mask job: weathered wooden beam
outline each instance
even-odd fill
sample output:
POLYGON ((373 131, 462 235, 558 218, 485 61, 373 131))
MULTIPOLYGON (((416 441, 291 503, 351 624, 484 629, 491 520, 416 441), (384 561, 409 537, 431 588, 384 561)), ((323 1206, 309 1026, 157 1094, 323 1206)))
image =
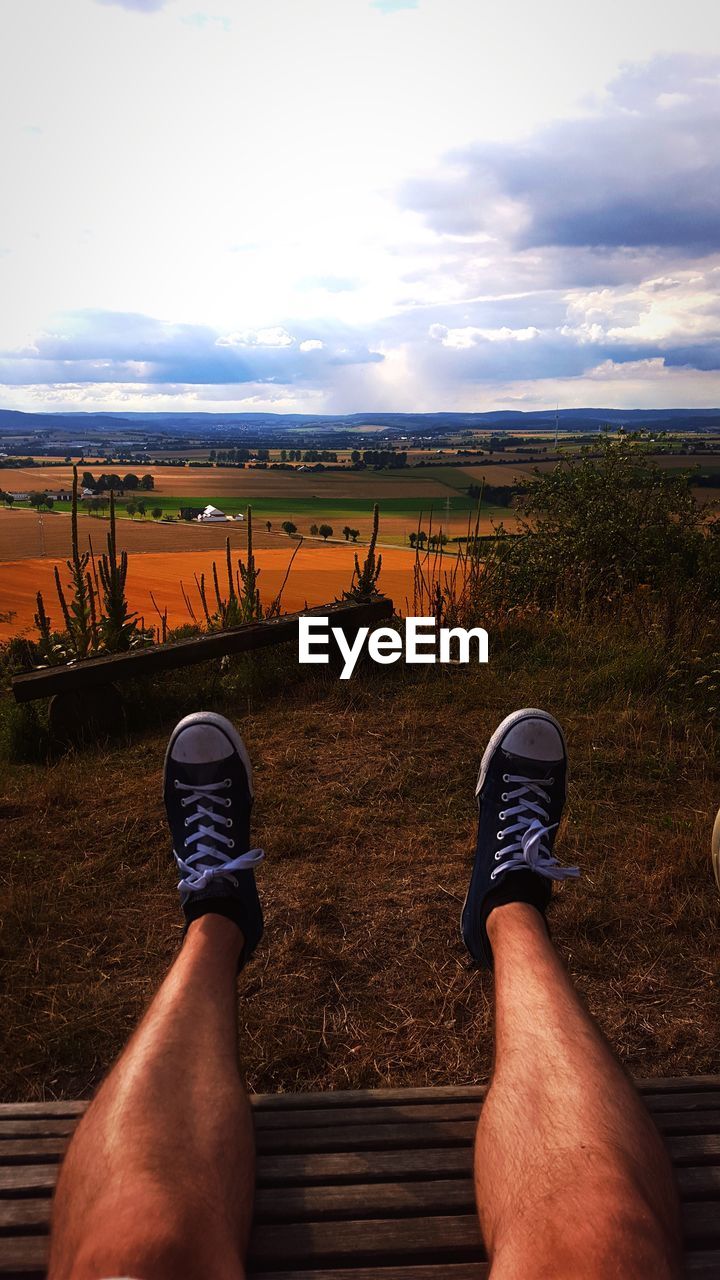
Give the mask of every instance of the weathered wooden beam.
POLYGON ((67 666, 45 668, 15 676, 12 681, 13 694, 18 703, 92 687, 107 685, 114 682, 192 665, 228 655, 255 651, 297 639, 299 617, 328 617, 331 626, 350 632, 360 627, 374 624, 393 615, 394 609, 392 599, 381 597, 376 600, 360 604, 346 603, 326 605, 275 619, 241 626, 234 629, 124 653, 92 658, 67 666))

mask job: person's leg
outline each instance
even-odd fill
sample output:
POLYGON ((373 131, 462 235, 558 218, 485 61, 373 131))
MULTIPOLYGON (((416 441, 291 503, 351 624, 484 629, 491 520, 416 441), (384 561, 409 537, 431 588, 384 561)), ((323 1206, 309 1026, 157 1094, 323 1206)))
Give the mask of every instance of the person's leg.
POLYGON ((54 1207, 49 1280, 97 1280, 101 1277, 134 1276, 141 1280, 240 1279, 251 1220, 254 1182, 254 1140, 250 1109, 239 1079, 236 1026, 236 974, 243 938, 235 923, 210 913, 190 926, 184 946, 148 1011, 78 1127, 61 1172, 54 1207))
POLYGON ((617 1277, 660 1280, 681 1275, 678 1208, 669 1161, 652 1119, 574 991, 537 910, 524 902, 500 906, 488 916, 487 927, 495 962, 496 1014, 496 1057, 492 1083, 480 1116, 475 1153, 476 1196, 484 1238, 493 1262, 492 1280, 514 1277, 617 1277))
POLYGON ((561 866, 551 853, 566 794, 567 753, 561 728, 548 713, 531 709, 514 713, 497 728, 483 757, 476 793, 480 818, 473 873, 461 920, 463 939, 476 962, 496 969, 496 1047, 494 1073, 478 1126, 475 1156, 476 1197, 493 1280, 622 1276, 626 1280, 664 1279, 680 1274, 679 1210, 668 1158, 647 1112, 573 989, 550 939, 543 916, 551 898, 551 881, 579 874, 561 866))
POLYGON ((165 761, 164 794, 176 862, 183 875, 178 887, 187 927, 183 948, 140 1025, 81 1122, 71 1142, 58 1182, 51 1229, 49 1280, 99 1280, 103 1277, 132 1276, 147 1280, 242 1280, 252 1212, 254 1176, 253 1124, 238 1068, 236 983, 238 968, 250 957, 263 932, 263 921, 253 871, 263 852, 249 849, 253 774, 244 745, 229 721, 207 712, 185 717, 172 734, 165 761))

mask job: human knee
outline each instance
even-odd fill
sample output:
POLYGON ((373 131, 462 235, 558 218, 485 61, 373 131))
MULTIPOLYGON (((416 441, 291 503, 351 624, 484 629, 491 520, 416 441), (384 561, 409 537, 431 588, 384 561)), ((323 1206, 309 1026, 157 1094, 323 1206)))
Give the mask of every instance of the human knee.
POLYGON ((211 1274, 214 1280, 244 1280, 244 1268, 237 1239, 231 1225, 215 1214, 189 1212, 181 1203, 155 1191, 144 1199, 131 1203, 110 1197, 96 1203, 76 1237, 54 1242, 54 1263, 50 1271, 51 1280, 96 1280, 100 1276, 135 1276, 147 1280, 206 1280, 211 1274))

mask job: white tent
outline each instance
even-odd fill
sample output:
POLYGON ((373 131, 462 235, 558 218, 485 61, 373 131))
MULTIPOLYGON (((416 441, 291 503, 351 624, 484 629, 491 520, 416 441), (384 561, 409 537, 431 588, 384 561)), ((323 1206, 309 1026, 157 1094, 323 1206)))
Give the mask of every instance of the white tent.
POLYGON ((197 518, 198 522, 227 522, 232 519, 210 503, 197 518))

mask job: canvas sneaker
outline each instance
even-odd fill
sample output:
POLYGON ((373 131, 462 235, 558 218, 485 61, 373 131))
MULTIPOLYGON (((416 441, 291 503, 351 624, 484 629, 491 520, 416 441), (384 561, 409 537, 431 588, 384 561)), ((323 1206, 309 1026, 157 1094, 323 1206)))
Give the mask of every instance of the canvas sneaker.
POLYGON ((566 796, 567 752, 563 731, 557 721, 546 711, 525 708, 508 715, 496 729, 483 755, 475 792, 480 816, 472 876, 461 915, 461 932, 465 945, 475 961, 492 968, 492 954, 486 930, 486 918, 495 906, 514 901, 528 902, 544 914, 551 897, 551 881, 579 876, 579 869, 560 866, 552 851, 566 796))
POLYGON ((233 725, 221 715, 201 711, 187 716, 177 724, 169 740, 164 767, 164 798, 173 844, 173 855, 181 876, 178 887, 186 925, 209 911, 226 916, 237 924, 246 939, 240 964, 247 962, 263 934, 263 918, 253 870, 264 857, 263 850, 250 847, 250 821, 253 798, 252 769, 246 747, 233 725))

